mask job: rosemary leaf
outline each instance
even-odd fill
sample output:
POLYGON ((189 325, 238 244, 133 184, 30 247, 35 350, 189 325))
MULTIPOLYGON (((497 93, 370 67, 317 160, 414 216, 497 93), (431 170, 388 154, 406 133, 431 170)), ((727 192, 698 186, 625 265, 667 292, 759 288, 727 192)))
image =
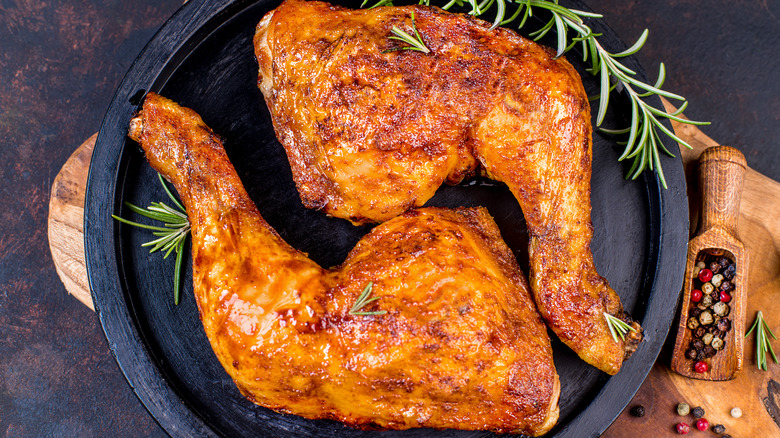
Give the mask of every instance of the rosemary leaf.
POLYGON ((168 196, 178 210, 161 202, 152 202, 150 206, 144 209, 127 202, 123 203, 128 209, 137 214, 163 223, 163 226, 149 225, 128 220, 113 214, 112 217, 119 222, 136 227, 151 230, 156 239, 143 243, 142 248, 151 246, 150 253, 159 251, 163 253, 163 259, 167 258, 172 252, 176 251, 176 258, 174 272, 174 301, 178 306, 180 299, 181 276, 183 264, 183 254, 186 240, 191 228, 186 211, 183 206, 174 196, 166 184, 162 176, 158 174, 158 178, 168 196))
MULTIPOLYGON (((387 38, 401 41, 411 45, 383 51, 383 53, 399 50, 413 50, 422 52, 428 54, 430 51, 425 44, 420 34, 417 29, 413 11, 411 15, 412 29, 415 35, 413 36, 396 26, 392 27, 391 31, 394 35, 387 38)), ((473 4, 476 9, 478 7, 475 1, 473 4)))
POLYGON ((620 335, 621 340, 625 341, 625 336, 629 331, 636 332, 636 329, 628 324, 622 320, 606 312, 603 313, 606 320, 608 328, 612 337, 615 342, 618 342, 617 336, 620 335))
POLYGON ((174 272, 174 301, 175 305, 178 305, 180 301, 180 291, 181 287, 179 279, 180 279, 183 266, 183 255, 184 251, 185 239, 181 239, 176 249, 176 256, 174 272))
POLYGON ((645 44, 649 34, 649 30, 645 29, 636 42, 629 48, 622 52, 612 55, 614 57, 623 57, 632 55, 637 53, 645 44))
POLYGON ((505 2, 501 1, 497 1, 497 6, 498 10, 494 21, 491 27, 491 30, 497 27, 501 24, 504 23, 500 20, 505 16, 506 11, 506 7, 505 2))
POLYGON ((563 19, 558 15, 554 16, 557 35, 557 47, 556 58, 562 56, 567 49, 567 27, 564 23, 563 19))
POLYGON ((602 61, 602 66, 600 70, 600 81, 601 91, 599 101, 599 107, 597 116, 597 120, 596 124, 599 125, 602 123, 605 117, 608 104, 610 91, 609 82, 609 72, 602 61))
POLYGON ((766 353, 769 352, 775 363, 779 363, 777 357, 769 340, 767 333, 774 339, 777 340, 777 338, 772 331, 765 319, 762 312, 758 311, 754 322, 750 329, 745 335, 745 339, 756 329, 756 354, 757 366, 759 370, 767 371, 768 369, 766 353))
MULTIPOLYGON (((184 206, 177 200, 171 191, 168 187, 162 175, 158 173, 158 178, 166 193, 171 201, 178 207, 180 211, 184 212, 185 210, 184 206)), ((186 215, 185 213, 185 217, 186 219, 186 215)))
POLYGON ((376 296, 374 297, 370 297, 373 289, 373 282, 369 282, 358 297, 349 312, 349 314, 354 315, 366 316, 367 315, 379 315, 388 313, 386 310, 374 311, 364 311, 362 310, 364 307, 372 302, 379 300, 381 297, 376 296))

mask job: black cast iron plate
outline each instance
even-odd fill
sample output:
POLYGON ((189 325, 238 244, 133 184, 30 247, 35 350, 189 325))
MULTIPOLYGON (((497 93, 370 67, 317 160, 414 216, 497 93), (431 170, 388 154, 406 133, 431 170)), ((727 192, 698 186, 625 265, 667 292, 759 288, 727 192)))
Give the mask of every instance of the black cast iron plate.
MULTIPOLYGON (((484 432, 422 430, 371 432, 354 430, 332 421, 311 421, 258 407, 243 398, 216 359, 202 329, 192 294, 191 269, 186 271, 182 305, 174 306, 171 294, 172 258, 163 263, 159 254, 149 254, 139 244, 149 239, 148 232, 120 225, 109 216, 114 212, 128 217, 123 201, 143 206, 166 197, 137 145, 126 139, 128 123, 138 103, 133 98, 140 90, 155 91, 199 112, 209 126, 225 139, 226 151, 263 216, 289 242, 325 267, 341 263, 348 252, 367 229, 302 208, 283 149, 276 140, 263 98, 256 86, 257 68, 252 51, 253 29, 264 13, 278 5, 278 0, 191 0, 166 23, 131 67, 106 114, 93 155, 87 191, 85 221, 87 264, 93 298, 111 349, 136 394, 166 431, 175 436, 307 436, 466 437, 490 435, 484 432)), ((617 376, 610 377, 585 364, 557 340, 553 341, 555 363, 561 378, 561 418, 550 437, 597 437, 623 409, 644 380, 659 353, 672 321, 681 286, 688 231, 688 217, 683 170, 679 158, 661 157, 670 189, 664 191, 655 177, 647 174, 635 182, 623 180, 628 166, 617 161, 620 150, 614 139, 595 133, 593 150, 592 215, 595 233, 592 248, 598 270, 620 294, 627 310, 644 325, 646 339, 617 376)), ((527 235, 521 210, 504 185, 482 182, 442 188, 428 204, 449 207, 483 205, 491 212, 522 266, 527 266, 527 235)), ((614 97, 604 127, 626 127, 626 102, 614 97)), ((599 41, 614 52, 626 47, 602 21, 592 20, 593 29, 604 34, 599 41)), ((579 53, 567 57, 581 73, 588 94, 597 94, 598 80, 586 72, 579 53)), ((587 10, 586 6, 574 0, 563 4, 587 10)), ((627 64, 641 72, 635 61, 628 57, 627 64)), ((669 141, 667 148, 676 152, 677 146, 669 141)))

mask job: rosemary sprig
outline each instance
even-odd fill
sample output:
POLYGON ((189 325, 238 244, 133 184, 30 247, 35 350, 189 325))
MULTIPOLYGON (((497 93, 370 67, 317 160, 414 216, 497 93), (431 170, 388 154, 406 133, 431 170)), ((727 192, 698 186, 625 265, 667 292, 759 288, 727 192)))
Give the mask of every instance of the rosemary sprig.
POLYGON ((387 310, 373 311, 362 311, 361 309, 370 303, 382 298, 377 296, 368 298, 371 295, 373 287, 373 282, 369 282, 358 297, 356 301, 350 310, 348 314, 355 315, 379 315, 387 313, 387 310))
POLYGON ((162 175, 157 175, 167 195, 177 208, 173 208, 161 202, 153 202, 145 210, 128 202, 123 203, 132 211, 146 217, 162 222, 163 226, 148 225, 127 220, 116 215, 111 215, 115 220, 136 227, 152 230, 157 238, 143 244, 144 247, 151 246, 150 254, 157 251, 164 252, 164 260, 175 250, 176 256, 174 275, 174 301, 178 306, 180 299, 181 274, 183 265, 183 256, 186 239, 190 231, 190 225, 186 211, 180 202, 176 200, 172 193, 163 180, 162 175))
POLYGON ((758 311, 755 321, 750 329, 745 335, 746 339, 756 328, 756 345, 757 365, 760 370, 767 371, 767 359, 766 354, 768 350, 777 365, 778 360, 771 345, 767 332, 776 340, 777 338, 769 327, 761 311, 758 311))
MULTIPOLYGON (((679 116, 689 104, 684 97, 661 89, 666 77, 665 65, 660 63, 658 80, 652 85, 636 79, 636 72, 622 64, 619 59, 636 53, 644 46, 648 36, 647 28, 631 47, 619 53, 611 53, 596 40, 601 34, 596 33, 585 23, 585 19, 602 17, 604 15, 566 8, 558 4, 558 0, 449 0, 442 8, 447 10, 455 6, 463 7, 466 3, 471 6, 470 15, 482 16, 495 4, 496 10, 492 28, 511 23, 522 15, 518 28, 524 27, 536 8, 549 11, 551 18, 541 28, 530 33, 530 37, 537 41, 554 29, 557 34, 557 56, 561 56, 580 43, 583 50, 583 62, 590 62, 589 73, 599 76, 600 88, 596 125, 600 127, 605 117, 611 91, 624 92, 631 102, 632 113, 630 125, 624 129, 614 129, 600 128, 602 132, 614 135, 628 135, 627 142, 621 142, 625 148, 618 161, 633 159, 632 166, 625 178, 635 179, 645 170, 655 171, 663 187, 667 186, 660 160, 660 153, 675 157, 663 144, 660 134, 665 134, 680 144, 691 149, 690 145, 662 124, 660 120, 664 118, 691 125, 708 125, 709 122, 690 121, 679 116), (671 113, 648 104, 645 99, 653 95, 657 95, 681 102, 679 109, 671 113), (511 16, 507 16, 507 7, 510 3, 518 6, 511 16), (569 38, 570 31, 575 35, 569 38)), ((392 6, 394 0, 380 0, 369 7, 392 6)), ((419 4, 430 5, 431 0, 418 0, 419 4)))
POLYGON ((636 329, 620 319, 606 312, 603 313, 605 318, 611 335, 614 341, 618 342, 617 336, 620 336, 621 340, 625 340, 625 334, 629 331, 636 332, 636 329))
POLYGON ((411 45, 410 46, 400 47, 383 51, 385 53, 400 50, 416 50, 427 54, 431 52, 426 46, 420 34, 417 29, 413 11, 411 14, 412 29, 414 33, 414 36, 408 33, 394 25, 391 30, 394 35, 387 38, 404 42, 411 45))

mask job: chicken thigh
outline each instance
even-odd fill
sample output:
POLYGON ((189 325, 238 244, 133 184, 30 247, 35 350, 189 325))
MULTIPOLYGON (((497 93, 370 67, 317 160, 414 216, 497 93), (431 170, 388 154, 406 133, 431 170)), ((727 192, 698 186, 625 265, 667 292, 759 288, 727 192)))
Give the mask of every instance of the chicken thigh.
POLYGON ((354 427, 405 429, 413 427, 453 428, 541 435, 550 429, 557 420, 560 387, 547 331, 535 307, 523 275, 490 216, 481 208, 450 210, 436 207, 411 210, 376 227, 357 244, 342 265, 326 270, 286 243, 263 219, 241 183, 218 138, 195 112, 151 92, 131 124, 129 136, 140 143, 150 164, 176 186, 191 222, 194 291, 205 332, 219 361, 246 397, 262 406, 312 419, 336 419, 354 427))
POLYGON ((627 315, 617 294, 597 272, 589 245, 593 234, 590 216, 591 134, 589 103, 578 74, 566 60, 504 28, 493 29, 484 21, 430 7, 414 6, 352 10, 314 1, 288 0, 265 16, 258 25, 254 40, 260 75, 258 83, 270 111, 276 133, 286 151, 303 204, 355 223, 382 222, 426 202, 442 183, 456 183, 479 172, 507 185, 523 209, 530 237, 530 285, 540 312, 557 336, 587 362, 614 375, 641 340, 641 327, 627 315), (429 53, 406 49, 410 45, 390 38, 393 26, 413 35, 416 28, 429 53), (611 337, 604 313, 626 320, 636 331, 617 341, 611 337))

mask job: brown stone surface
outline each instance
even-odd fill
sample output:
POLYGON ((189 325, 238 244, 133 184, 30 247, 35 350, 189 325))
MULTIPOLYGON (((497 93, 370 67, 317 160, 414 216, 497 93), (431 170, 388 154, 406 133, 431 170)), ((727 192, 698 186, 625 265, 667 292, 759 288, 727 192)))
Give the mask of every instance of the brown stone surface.
POLYGON ((0 2, 0 182, 0 307, 0 437, 44 437, 166 436, 133 394, 110 353, 96 314, 65 292, 51 261, 46 231, 48 199, 54 177, 76 147, 97 130, 114 91, 134 58, 162 23, 180 6, 182 0, 92 1, 54 1, 22 0, 0 2))
MULTIPOLYGON (((157 28, 181 5, 181 0, 119 2, 18 0, 0 2, 0 175, 1 228, 0 235, 0 435, 12 437, 63 436, 161 436, 165 435, 132 393, 110 353, 96 315, 66 293, 51 260, 46 233, 48 197, 54 177, 75 148, 96 130, 115 89, 131 62, 157 28)), ((771 1, 679 0, 638 1, 590 0, 590 7, 605 14, 608 21, 627 41, 637 37, 645 26, 651 29, 650 40, 639 56, 653 78, 658 60, 665 61, 669 75, 666 88, 684 95, 692 102, 686 113, 690 118, 711 120, 715 124, 702 130, 718 141, 742 149, 751 167, 776 180, 780 180, 780 122, 780 87, 775 78, 780 65, 778 27, 780 4, 771 1)))
POLYGON ((685 112, 690 119, 709 121, 713 124, 701 130, 719 143, 739 148, 746 157, 749 167, 775 180, 780 180, 780 149, 777 138, 780 133, 780 84, 777 79, 780 66, 780 36, 777 31, 780 26, 780 1, 769 0, 582 0, 594 10, 602 14, 610 25, 630 46, 646 27, 650 32, 648 41, 637 56, 651 79, 656 79, 660 61, 666 65, 667 77, 664 88, 687 97, 691 104, 685 112))

